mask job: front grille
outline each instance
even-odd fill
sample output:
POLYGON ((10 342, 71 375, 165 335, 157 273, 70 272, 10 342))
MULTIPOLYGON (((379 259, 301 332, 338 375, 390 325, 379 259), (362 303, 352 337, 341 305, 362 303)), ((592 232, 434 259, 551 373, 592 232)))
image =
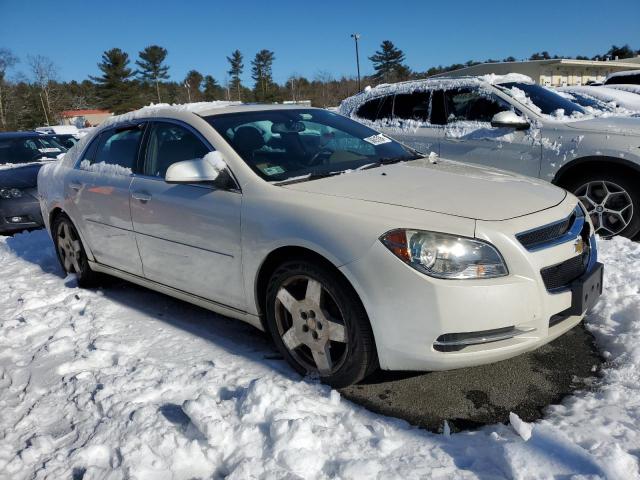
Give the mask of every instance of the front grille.
POLYGON ((583 254, 573 257, 559 264, 543 268, 541 271, 541 275, 546 288, 550 291, 567 287, 574 280, 584 274, 587 268, 589 259, 589 248, 583 254))
POLYGON ((521 233, 516 235, 516 237, 525 248, 530 249, 559 239, 569 231, 575 222, 577 214, 575 210, 570 216, 565 219, 536 229, 521 233))

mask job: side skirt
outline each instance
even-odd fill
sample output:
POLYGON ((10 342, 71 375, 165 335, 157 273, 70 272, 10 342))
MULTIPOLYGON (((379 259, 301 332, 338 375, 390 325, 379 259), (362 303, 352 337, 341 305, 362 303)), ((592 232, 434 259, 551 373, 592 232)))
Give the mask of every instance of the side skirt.
POLYGON ((95 262, 89 261, 89 265, 92 270, 114 276, 150 289, 196 305, 222 315, 243 321, 257 328, 263 332, 264 330, 260 317, 238 309, 203 298, 141 277, 124 271, 95 262))

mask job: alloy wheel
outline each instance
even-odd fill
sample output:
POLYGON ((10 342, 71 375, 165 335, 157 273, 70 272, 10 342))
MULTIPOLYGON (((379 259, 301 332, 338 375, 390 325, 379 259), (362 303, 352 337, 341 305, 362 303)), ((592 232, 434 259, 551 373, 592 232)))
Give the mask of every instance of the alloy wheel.
POLYGON ((309 372, 317 372, 322 376, 328 376, 339 370, 347 357, 349 350, 347 325, 339 306, 329 291, 318 281, 308 276, 298 275, 287 279, 278 290, 275 303, 275 317, 279 335, 292 357, 309 372))
POLYGON ((59 255, 64 268, 67 273, 81 273, 80 263, 82 251, 80 242, 76 234, 67 221, 63 221, 59 223, 57 230, 57 246, 59 255))
POLYGON ((622 232, 630 223, 633 216, 633 203, 630 195, 625 189, 610 181, 599 180, 586 183, 579 187, 575 192, 587 210, 595 227, 595 232, 606 238, 614 236, 622 232))

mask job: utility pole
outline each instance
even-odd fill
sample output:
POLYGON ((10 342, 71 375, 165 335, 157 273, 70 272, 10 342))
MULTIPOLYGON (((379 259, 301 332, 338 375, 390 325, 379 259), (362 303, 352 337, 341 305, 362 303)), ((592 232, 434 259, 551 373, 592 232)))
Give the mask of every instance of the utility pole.
POLYGON ((362 91, 361 90, 360 66, 359 63, 359 50, 358 41, 360 38, 360 34, 356 33, 350 35, 352 36, 350 37, 354 38, 355 42, 356 58, 357 68, 357 76, 358 92, 362 91))
POLYGON ((184 84, 185 89, 186 88, 188 95, 188 103, 192 103, 191 102, 190 88, 189 85, 186 81, 184 84))

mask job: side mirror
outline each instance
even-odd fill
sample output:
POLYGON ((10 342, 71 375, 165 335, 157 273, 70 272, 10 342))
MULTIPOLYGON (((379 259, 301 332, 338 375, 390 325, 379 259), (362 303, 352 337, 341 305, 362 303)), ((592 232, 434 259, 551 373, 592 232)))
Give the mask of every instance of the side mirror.
POLYGON ((512 128, 518 130, 524 130, 529 128, 530 124, 525 120, 512 111, 503 111, 495 114, 491 121, 491 125, 494 127, 503 128, 512 128))
POLYGON ((219 152, 209 152, 204 158, 200 159, 187 160, 174 163, 167 170, 164 178, 167 183, 183 184, 200 183, 209 183, 214 182, 220 177, 221 173, 227 170, 227 166, 219 152))

